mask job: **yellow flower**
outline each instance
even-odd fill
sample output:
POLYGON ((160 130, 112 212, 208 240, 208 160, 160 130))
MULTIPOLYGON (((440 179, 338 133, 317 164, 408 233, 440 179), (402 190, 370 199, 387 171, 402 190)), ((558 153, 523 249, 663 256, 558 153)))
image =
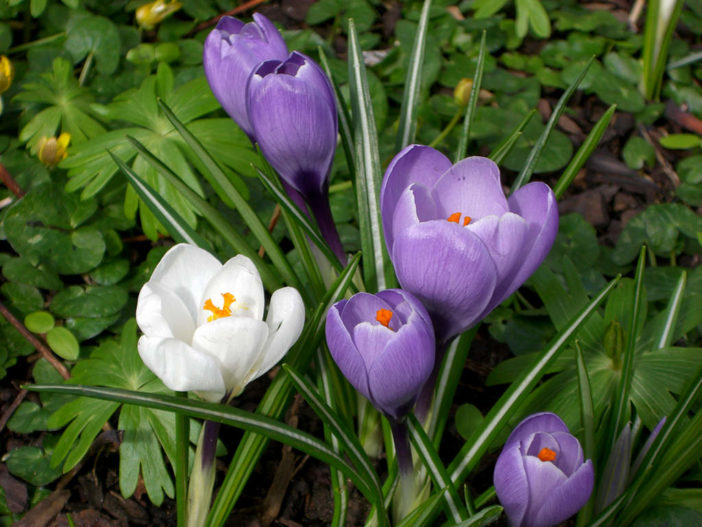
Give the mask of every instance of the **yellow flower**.
POLYGON ((10 88, 14 75, 14 67, 8 57, 4 55, 0 55, 0 94, 6 91, 10 88))
POLYGON ((55 166, 61 161, 67 157, 67 149, 71 139, 70 133, 63 132, 58 138, 52 137, 42 137, 38 144, 38 158, 42 163, 51 168, 55 166))
POLYGON ((181 8, 182 4, 175 0, 171 1, 167 0, 158 0, 141 6, 136 11, 136 19, 139 26, 146 30, 150 30, 163 21, 167 17, 181 8))
POLYGON ((455 88, 454 93, 454 101, 460 106, 464 106, 468 104, 469 99, 473 84, 473 80, 469 78, 462 78, 458 83, 455 88))

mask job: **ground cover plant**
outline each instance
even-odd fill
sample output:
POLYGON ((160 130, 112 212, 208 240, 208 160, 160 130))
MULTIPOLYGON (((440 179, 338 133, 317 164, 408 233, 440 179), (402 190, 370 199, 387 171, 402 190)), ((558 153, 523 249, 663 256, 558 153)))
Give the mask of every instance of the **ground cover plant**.
POLYGON ((702 345, 702 88, 702 1, 584 3, 562 0, 380 2, 376 0, 262 1, 178 1, 8 0, 0 4, 0 262, 0 440, 0 521, 4 525, 345 525, 702 526, 702 345))

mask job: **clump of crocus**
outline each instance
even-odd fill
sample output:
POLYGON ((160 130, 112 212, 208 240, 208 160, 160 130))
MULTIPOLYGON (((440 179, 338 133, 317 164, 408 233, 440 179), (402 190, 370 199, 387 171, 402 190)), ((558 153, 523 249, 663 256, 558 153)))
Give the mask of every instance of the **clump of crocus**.
POLYGON ((583 450, 577 439, 569 433, 567 426, 556 414, 546 412, 532 415, 523 420, 513 431, 505 444, 494 469, 494 484, 497 495, 513 527, 552 527, 572 516, 588 501, 594 485, 594 471, 591 459, 584 460, 583 450))
POLYGON ((285 60, 271 60, 261 63, 255 70, 249 80, 247 91, 248 116, 261 151, 285 183, 302 196, 317 220, 323 235, 342 262, 346 259, 331 215, 328 198, 328 184, 330 171, 336 147, 338 126, 335 98, 330 81, 318 65, 310 58, 294 50, 285 60))
POLYGON ((339 301, 328 311, 326 322, 326 339, 331 355, 348 381, 381 412, 389 419, 393 435, 402 489, 396 495, 396 512, 400 518, 411 509, 415 494, 412 458, 404 417, 411 409, 421 388, 432 372, 435 358, 435 338, 429 314, 419 301, 408 292, 398 289, 390 289, 375 294, 359 293, 346 300, 339 301))
POLYGON ((152 30, 166 18, 177 11, 182 7, 181 3, 175 0, 156 0, 156 1, 142 5, 137 9, 135 15, 138 25, 145 30, 152 30))
POLYGON ((37 146, 37 154, 40 161, 45 165, 51 168, 55 167, 60 162, 68 156, 67 149, 70 143, 71 136, 68 132, 63 132, 57 137, 42 137, 37 146))
POLYGON ((495 163, 484 157, 469 157, 453 165, 444 155, 430 147, 411 144, 394 158, 386 171, 381 190, 381 210, 386 244, 401 286, 419 298, 431 314, 439 342, 443 343, 475 324, 510 295, 529 277, 545 258, 556 236, 558 224, 558 211, 554 194, 548 186, 540 182, 529 183, 506 199, 501 186, 499 169, 495 163))
POLYGON ((135 317, 143 334, 138 343, 139 354, 149 368, 171 389, 177 391, 194 391, 207 400, 217 401, 238 395, 248 383, 265 373, 280 360, 300 335, 304 322, 304 305, 297 289, 286 287, 275 291, 271 297, 267 317, 263 320, 265 304, 263 286, 257 269, 247 257, 239 255, 222 264, 207 251, 191 245, 179 244, 169 250, 156 267, 150 279, 140 290, 135 317))
POLYGON ((235 18, 227 16, 221 18, 216 27, 208 36, 205 42, 203 56, 203 64, 208 82, 214 95, 231 118, 245 131, 252 141, 256 140, 248 115, 246 91, 247 82, 253 71, 265 60, 285 60, 288 55, 287 47, 281 35, 272 23, 263 15, 254 13, 253 22, 245 23, 235 18))
POLYGON ((0 55, 0 94, 3 93, 9 89, 11 85, 14 78, 14 67, 12 63, 6 55, 0 55))

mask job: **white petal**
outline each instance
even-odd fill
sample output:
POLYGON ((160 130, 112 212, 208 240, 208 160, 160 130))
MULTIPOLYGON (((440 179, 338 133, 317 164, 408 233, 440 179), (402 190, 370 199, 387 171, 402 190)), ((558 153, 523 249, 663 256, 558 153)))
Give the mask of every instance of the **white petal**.
POLYGON ((149 282, 142 287, 139 295, 136 310, 136 317, 137 323, 142 332, 150 337, 174 338, 189 343, 195 329, 195 325, 190 313, 181 299, 169 290, 165 288, 158 282, 149 282))
POLYGON ((245 386, 249 372, 257 366, 262 357, 262 350, 269 334, 268 326, 263 321, 250 318, 229 316, 207 323, 197 328, 193 337, 193 347, 199 351, 209 354, 221 364, 222 373, 227 391, 232 391, 233 395, 237 395, 245 386))
POLYGON ((198 325, 204 324, 212 313, 202 308, 206 300, 210 299, 218 307, 222 306, 222 294, 227 293, 233 294, 236 300, 230 307, 232 311, 232 316, 238 317, 240 316, 252 318, 262 321, 265 304, 263 286, 258 271, 250 259, 242 255, 238 255, 225 263, 219 272, 208 283, 201 298, 198 315, 198 325))
POLYGON ((225 394, 225 384, 220 371, 220 367, 216 360, 208 355, 197 351, 180 340, 168 338, 142 336, 138 342, 138 351, 146 366, 154 372, 164 383, 167 387, 175 391, 198 391, 203 398, 212 401, 220 401, 225 394))
POLYGON ((298 291, 290 286, 275 291, 271 298, 266 322, 269 328, 270 333, 264 348, 262 361, 258 365, 257 370, 251 372, 247 382, 259 377, 275 365, 287 352, 298 339, 303 329, 305 318, 305 310, 303 301, 298 291))
POLYGON ((189 244, 178 244, 170 249, 163 257, 155 269, 151 277, 150 282, 160 283, 163 287, 171 291, 180 298, 191 314, 192 319, 196 321, 200 308, 199 304, 206 286, 215 274, 221 269, 222 265, 215 257, 205 250, 189 244))

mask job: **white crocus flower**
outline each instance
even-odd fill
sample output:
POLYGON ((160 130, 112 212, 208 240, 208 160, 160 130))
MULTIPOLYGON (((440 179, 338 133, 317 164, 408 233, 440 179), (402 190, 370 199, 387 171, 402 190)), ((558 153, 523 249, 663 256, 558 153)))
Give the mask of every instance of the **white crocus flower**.
POLYGON ((194 246, 180 243, 169 250, 156 267, 150 279, 140 290, 136 312, 137 323, 144 334, 138 341, 139 354, 146 365, 171 389, 177 391, 194 391, 207 400, 217 401, 238 395, 248 383, 263 374, 279 361, 299 337, 304 323, 304 306, 298 291, 290 286, 273 292, 267 317, 264 322, 264 291, 258 271, 250 259, 239 254, 222 265, 211 253, 194 246))

